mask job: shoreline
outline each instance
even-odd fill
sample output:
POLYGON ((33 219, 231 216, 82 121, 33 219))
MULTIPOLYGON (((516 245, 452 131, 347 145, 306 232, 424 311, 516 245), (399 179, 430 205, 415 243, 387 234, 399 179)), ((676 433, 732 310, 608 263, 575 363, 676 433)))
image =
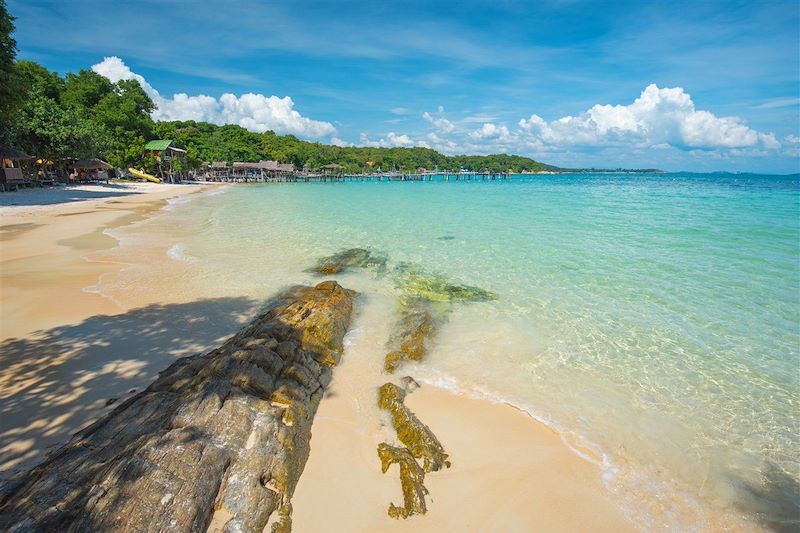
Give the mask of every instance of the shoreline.
MULTIPOLYGON (((388 379, 380 370, 382 355, 374 346, 384 347, 389 327, 370 332, 371 339, 359 339, 359 320, 355 320, 342 363, 335 371, 331 391, 323 400, 312 428, 311 453, 294 498, 295 520, 299 530, 315 530, 333 519, 353 530, 422 528, 431 530, 452 527, 457 519, 461 528, 498 526, 513 530, 545 529, 554 530, 597 529, 596 519, 613 526, 607 530, 635 530, 613 493, 603 485, 601 469, 566 444, 558 433, 514 405, 497 403, 427 384, 408 396, 408 405, 435 432, 453 461, 453 469, 431 474, 425 481, 430 491, 428 515, 395 521, 385 515, 389 502, 402 503, 396 467, 381 475, 376 446, 381 440, 393 442, 387 419, 377 410, 375 389, 388 379), (524 459, 509 469, 507 457, 520 455, 524 459)), ((63 353, 21 373, 28 381, 8 386, 19 366, 9 365, 0 375, 0 401, 26 416, 32 410, 42 417, 25 430, 35 432, 41 441, 33 442, 15 431, 25 427, 26 420, 11 420, 12 433, 4 429, 0 455, 13 451, 16 468, 35 461, 50 445, 66 441, 73 432, 100 416, 132 390, 149 384, 174 358, 202 351, 236 332, 241 322, 230 319, 231 312, 252 312, 254 302, 238 301, 212 305, 210 316, 228 321, 209 320, 206 304, 189 308, 207 321, 192 324, 192 334, 167 357, 152 355, 172 344, 170 321, 186 319, 186 307, 206 301, 187 301, 168 291, 156 302, 152 298, 125 305, 85 289, 97 283, 100 276, 121 271, 127 263, 110 263, 86 258, 90 254, 121 245, 105 230, 142 222, 162 211, 169 199, 215 188, 199 185, 153 186, 133 197, 92 199, 57 205, 0 207, 2 224, 3 340, 5 346, 10 330, 25 347, 18 352, 29 357, 37 353, 30 347, 63 348, 63 353), (133 332, 107 340, 107 330, 120 318, 133 332), (70 331, 68 344, 41 338, 41 331, 70 331), (20 386, 32 390, 44 413, 32 406, 24 407, 20 386), (60 292, 55 299, 69 304, 54 307, 52 287, 42 281, 55 278, 60 292), (21 274, 24 278, 7 297, 7 279, 21 274), (13 327, 7 326, 8 309, 15 311, 13 327), (165 324, 163 332, 150 331, 149 324, 165 324), (51 367, 68 368, 69 374, 50 373, 51 367), (37 269, 37 276, 26 278, 25 267, 37 269), (77 347, 72 343, 95 342, 97 347, 77 347), (21 443, 20 449, 8 449, 9 440, 21 443), (91 356, 68 360, 77 351, 91 356), (136 338, 140 327, 144 339, 136 338)), ((359 318, 374 313, 388 318, 394 302, 361 301, 359 318)), ((167 254, 139 256, 137 261, 169 261, 167 254)), ((163 282, 147 279, 150 290, 163 282)), ((174 243, 162 238, 164 251, 174 243)), ((136 254, 136 243, 127 251, 136 254)))
POLYGON ((436 436, 451 460, 451 467, 424 476, 428 491, 428 513, 397 520, 386 515, 389 504, 402 505, 403 499, 396 466, 382 474, 376 448, 380 442, 398 443, 389 418, 378 406, 378 387, 388 381, 399 384, 408 376, 414 377, 413 365, 399 368, 395 376, 383 373, 383 354, 375 351, 375 346, 383 346, 390 329, 390 320, 375 328, 371 317, 387 317, 394 305, 392 298, 376 298, 363 302, 348 337, 342 362, 335 371, 328 392, 320 404, 312 430, 311 453, 293 498, 294 522, 298 531, 322 531, 332 522, 343 531, 463 531, 486 530, 511 531, 638 531, 602 484, 600 467, 578 456, 557 433, 514 406, 455 392, 420 381, 420 387, 406 396, 406 405, 436 436))

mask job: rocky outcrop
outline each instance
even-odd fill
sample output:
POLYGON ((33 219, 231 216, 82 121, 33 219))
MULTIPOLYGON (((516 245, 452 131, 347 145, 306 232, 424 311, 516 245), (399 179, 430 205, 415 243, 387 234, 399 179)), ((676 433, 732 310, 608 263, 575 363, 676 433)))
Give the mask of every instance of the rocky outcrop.
POLYGON ((414 458, 423 459, 423 467, 426 472, 439 471, 443 466, 450 467, 448 457, 441 444, 428 426, 422 423, 416 416, 404 403, 406 392, 393 383, 387 383, 379 388, 379 407, 387 411, 390 415, 399 440, 404 444, 414 458))
MULTIPOLYGON (((482 288, 454 283, 441 274, 430 273, 412 263, 400 263, 389 273, 398 292, 398 318, 388 344, 389 350, 384 359, 384 371, 391 374, 406 362, 422 362, 439 329, 457 303, 496 300, 496 295, 482 288)), ((389 414, 401 446, 384 442, 378 445, 377 450, 382 472, 386 473, 394 464, 398 465, 404 501, 403 506, 389 504, 388 515, 396 519, 427 513, 426 496, 428 491, 424 484, 426 474, 450 467, 448 455, 435 435, 404 403, 405 395, 420 386, 410 375, 401 380, 406 390, 389 381, 378 389, 378 406, 389 414)), ((386 272, 386 256, 361 248, 354 248, 320 259, 313 271, 322 274, 338 273, 350 268, 364 268, 375 267, 380 275, 386 272)))
MULTIPOLYGON (((400 291, 399 306, 399 317, 389 342, 390 350, 384 357, 384 370, 388 373, 394 373, 405 361, 422 362, 440 327, 456 303, 495 300, 495 294, 477 287, 452 283, 443 275, 429 273, 414 265, 402 262, 394 270, 396 288, 400 291)), ((390 414, 398 439, 404 446, 394 446, 383 442, 377 447, 383 474, 395 463, 399 465, 401 485, 404 497, 404 504, 401 508, 391 503, 387 513, 393 518, 406 518, 415 514, 425 514, 427 510, 425 496, 429 493, 424 485, 425 474, 450 466, 448 455, 434 434, 404 403, 406 391, 390 382, 380 387, 378 394, 378 406, 390 414)), ((407 376, 402 381, 408 390, 412 391, 419 386, 411 377, 407 376)))
POLYGON ((429 273, 408 263, 401 263, 395 270, 397 288, 402 292, 399 301, 399 315, 390 344, 390 349, 384 359, 384 370, 388 373, 392 373, 406 361, 422 362, 441 324, 445 322, 455 302, 468 302, 487 301, 497 299, 494 294, 478 287, 451 283, 442 275, 429 273))
POLYGON ((206 354, 184 358, 167 368, 152 385, 79 433, 37 467, 6 482, 0 490, 0 531, 229 531, 260 532, 271 522, 273 531, 286 531, 290 528, 291 496, 308 457, 311 422, 339 357, 352 313, 354 294, 330 280, 313 287, 296 287, 283 294, 272 307, 220 347, 206 354))

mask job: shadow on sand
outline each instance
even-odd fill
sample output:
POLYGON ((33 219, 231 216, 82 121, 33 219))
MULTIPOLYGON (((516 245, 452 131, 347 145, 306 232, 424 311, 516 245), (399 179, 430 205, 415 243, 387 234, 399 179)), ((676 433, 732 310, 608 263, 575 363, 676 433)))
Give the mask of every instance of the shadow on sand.
POLYGON ((177 358, 205 351, 219 344, 247 323, 264 304, 247 298, 216 298, 181 304, 146 306, 120 315, 91 317, 78 324, 58 327, 36 333, 28 339, 10 339, 0 343, 0 477, 6 477, 8 470, 28 467, 42 458, 47 449, 65 442, 80 429, 148 385, 177 358))
POLYGON ((119 197, 141 194, 141 191, 133 189, 123 184, 106 184, 92 183, 92 187, 104 189, 91 191, 69 186, 62 186, 50 189, 22 189, 10 192, 0 193, 0 206, 26 206, 51 205, 88 200, 119 197))

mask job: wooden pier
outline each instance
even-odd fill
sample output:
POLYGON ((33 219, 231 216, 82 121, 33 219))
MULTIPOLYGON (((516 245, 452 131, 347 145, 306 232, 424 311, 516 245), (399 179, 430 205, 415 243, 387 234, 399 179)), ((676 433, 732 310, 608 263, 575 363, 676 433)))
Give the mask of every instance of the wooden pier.
POLYGON ((325 173, 309 173, 298 171, 275 171, 267 172, 255 166, 250 169, 240 168, 235 172, 218 172, 198 173, 194 178, 206 181, 231 182, 363 182, 372 181, 376 182, 409 181, 481 181, 512 180, 512 173, 505 173, 464 171, 460 172, 444 171, 433 171, 410 173, 396 172, 352 174, 342 173, 333 174, 325 173))

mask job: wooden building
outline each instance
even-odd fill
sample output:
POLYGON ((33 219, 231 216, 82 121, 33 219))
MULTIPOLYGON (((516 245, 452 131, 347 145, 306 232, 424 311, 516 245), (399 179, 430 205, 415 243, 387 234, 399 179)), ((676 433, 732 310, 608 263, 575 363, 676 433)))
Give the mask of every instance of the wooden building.
POLYGON ((186 167, 186 151, 173 145, 173 140, 169 139, 163 139, 159 140, 151 140, 145 145, 144 156, 153 156, 156 160, 158 167, 156 171, 157 176, 166 181, 172 183, 179 182, 185 173, 186 167), (181 164, 176 164, 179 160, 181 164))
POLYGON ((20 166, 20 161, 27 161, 34 158, 17 149, 8 146, 0 145, 0 187, 3 191, 7 191, 11 189, 17 190, 20 185, 26 185, 26 178, 20 166))
POLYGON ((326 164, 321 167, 324 175, 329 176, 329 175, 334 176, 339 176, 343 175, 344 167, 338 164, 333 163, 331 164, 326 164))

